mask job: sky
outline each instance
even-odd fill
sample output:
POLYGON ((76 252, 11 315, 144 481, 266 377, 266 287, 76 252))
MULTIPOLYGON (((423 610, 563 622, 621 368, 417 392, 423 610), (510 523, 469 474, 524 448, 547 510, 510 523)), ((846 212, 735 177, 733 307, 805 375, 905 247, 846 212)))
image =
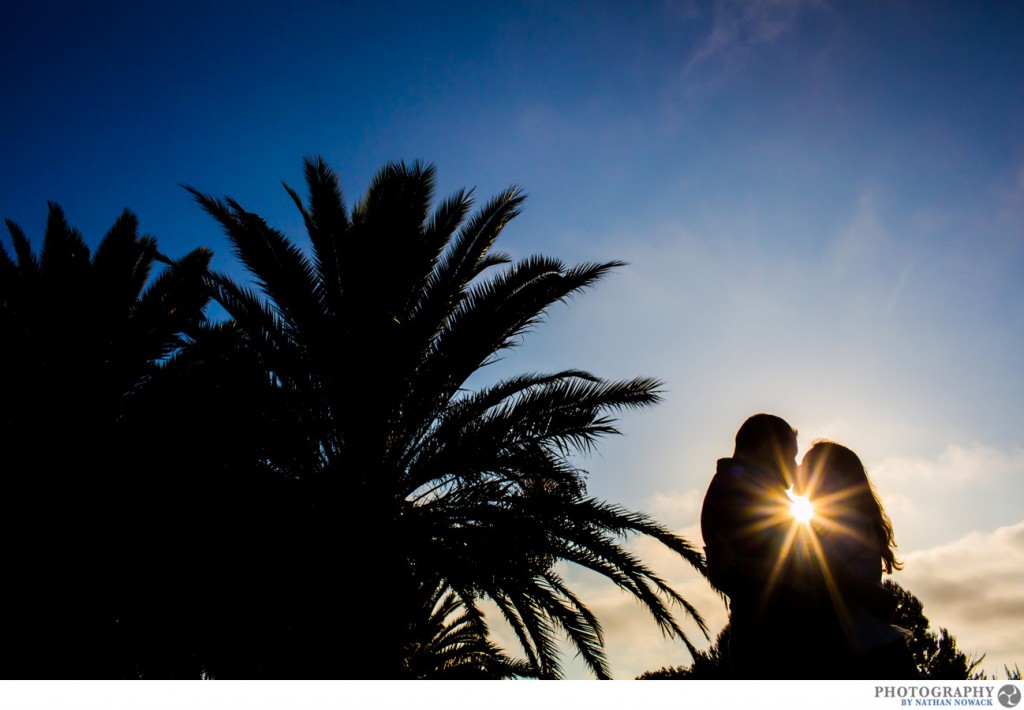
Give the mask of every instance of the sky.
MULTIPOLYGON (((437 166, 439 197, 472 186, 481 201, 514 183, 530 194, 523 213, 506 228, 498 247, 519 257, 540 253, 572 262, 619 259, 629 263, 593 290, 560 307, 486 376, 579 367, 611 379, 650 375, 665 381, 663 404, 621 417, 622 433, 579 462, 590 471, 589 493, 649 513, 700 546, 699 508, 717 459, 731 454, 735 431, 749 414, 768 410, 797 427, 802 451, 825 436, 859 452, 892 520, 904 568, 895 578, 922 600, 933 627, 947 627, 990 674, 1024 661, 1024 373, 1024 71, 1024 4, 877 0, 691 0, 647 2, 58 2, 14 0, 0 5, 0 216, 16 221, 39 244, 49 200, 57 201, 93 246, 127 206, 171 257, 205 244, 215 250, 215 267, 241 276, 219 229, 180 186, 231 197, 301 241, 302 223, 280 182, 302 189, 302 157, 319 153, 336 169, 351 204, 386 161, 422 159, 437 166)), ((682 644, 664 639, 634 601, 586 573, 569 569, 568 577, 603 622, 615 678, 690 661, 682 644)), ((727 613, 705 582, 648 540, 631 544, 704 613, 715 636, 727 613)), ((584 666, 568 655, 567 677, 586 678, 584 666)))

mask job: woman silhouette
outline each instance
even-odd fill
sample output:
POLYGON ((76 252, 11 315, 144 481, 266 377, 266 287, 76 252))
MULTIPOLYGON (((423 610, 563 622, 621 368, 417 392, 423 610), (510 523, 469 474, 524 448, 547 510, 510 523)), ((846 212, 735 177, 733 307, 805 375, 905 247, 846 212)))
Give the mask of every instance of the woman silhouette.
POLYGON ((820 618, 826 620, 823 626, 824 653, 834 661, 833 677, 868 679, 912 679, 919 676, 906 642, 910 633, 889 623, 895 608, 895 599, 881 584, 882 572, 889 574, 903 566, 894 555, 895 542, 892 525, 869 480, 863 463, 851 449, 830 441, 819 441, 814 444, 802 461, 798 475, 804 493, 814 504, 815 513, 808 532, 807 558, 812 564, 811 585, 816 588, 820 618))

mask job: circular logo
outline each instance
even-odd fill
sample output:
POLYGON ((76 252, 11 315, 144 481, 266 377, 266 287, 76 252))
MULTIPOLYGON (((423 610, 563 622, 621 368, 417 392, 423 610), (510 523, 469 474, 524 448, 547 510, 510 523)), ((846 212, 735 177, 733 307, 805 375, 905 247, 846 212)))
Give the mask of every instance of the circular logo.
POLYGON ((999 691, 997 697, 1000 703, 1003 707, 1010 708, 1016 707, 1021 702, 1021 690, 1017 687, 1009 684, 1002 687, 999 691))

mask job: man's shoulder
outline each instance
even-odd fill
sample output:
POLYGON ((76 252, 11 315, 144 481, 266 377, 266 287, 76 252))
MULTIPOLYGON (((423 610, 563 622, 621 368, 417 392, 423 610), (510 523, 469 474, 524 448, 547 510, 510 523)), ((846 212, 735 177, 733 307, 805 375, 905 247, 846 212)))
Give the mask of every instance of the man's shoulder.
POLYGON ((715 519, 732 517, 736 512, 732 500, 742 491, 745 478, 745 469, 739 462, 729 458, 723 458, 718 461, 715 473, 710 483, 705 496, 702 513, 702 523, 707 524, 709 517, 715 519))
POLYGON ((723 458, 718 461, 716 472, 710 483, 705 496, 702 509, 702 524, 717 528, 723 526, 732 527, 751 515, 754 508, 753 504, 773 495, 776 488, 775 481, 766 475, 763 470, 744 462, 729 458, 723 458))
POLYGON ((715 473, 712 479, 711 487, 729 486, 742 481, 748 476, 747 468, 743 464, 736 460, 731 458, 724 458, 718 460, 715 473))

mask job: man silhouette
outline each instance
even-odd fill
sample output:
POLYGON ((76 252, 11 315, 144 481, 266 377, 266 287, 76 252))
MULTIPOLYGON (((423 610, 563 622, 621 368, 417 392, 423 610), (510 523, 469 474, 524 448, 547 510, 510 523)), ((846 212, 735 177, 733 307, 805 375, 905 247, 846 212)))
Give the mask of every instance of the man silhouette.
POLYGON ((792 484, 796 471, 797 433, 783 418, 768 414, 756 414, 745 421, 737 434, 733 457, 720 460, 704 500, 701 519, 709 579, 714 586, 729 597, 731 632, 728 652, 734 675, 739 678, 776 678, 797 677, 807 670, 799 668, 798 659, 806 654, 808 639, 800 630, 807 627, 799 618, 807 601, 794 585, 790 572, 789 533, 793 525, 786 491, 792 484))

